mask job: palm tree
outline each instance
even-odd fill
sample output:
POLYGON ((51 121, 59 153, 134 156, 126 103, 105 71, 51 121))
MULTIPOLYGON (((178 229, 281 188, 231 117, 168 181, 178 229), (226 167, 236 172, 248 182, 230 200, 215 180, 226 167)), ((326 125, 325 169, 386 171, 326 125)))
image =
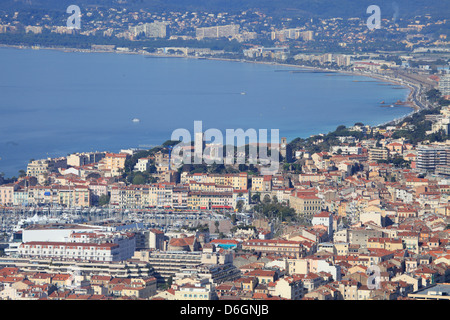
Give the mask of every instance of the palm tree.
POLYGON ((214 226, 215 224, 216 229, 216 233, 219 233, 219 225, 220 225, 219 221, 215 221, 214 226))

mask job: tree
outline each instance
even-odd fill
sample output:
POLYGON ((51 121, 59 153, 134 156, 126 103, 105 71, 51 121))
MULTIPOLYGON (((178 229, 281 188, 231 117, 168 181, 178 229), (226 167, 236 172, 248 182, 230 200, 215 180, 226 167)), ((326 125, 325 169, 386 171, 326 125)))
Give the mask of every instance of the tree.
POLYGON ((215 221, 214 225, 215 225, 216 230, 214 231, 217 233, 219 233, 219 228, 220 224, 219 221, 215 221))
POLYGON ((22 178, 26 176, 27 175, 25 171, 23 170, 19 170, 19 177, 22 178))
POLYGON ((236 206, 237 211, 240 212, 242 211, 244 203, 243 200, 238 200, 236 206))
POLYGON ((260 197, 260 193, 258 192, 254 194, 253 194, 251 198, 253 202, 259 203, 261 201, 260 197))
POLYGON ((132 182, 134 185, 138 185, 145 184, 146 180, 144 176, 140 174, 139 174, 135 176, 134 177, 132 181, 132 182))
POLYGON ((271 199, 269 195, 267 194, 266 194, 263 199, 263 203, 267 204, 271 202, 271 199))
POLYGON ((110 200, 110 196, 107 194, 103 195, 102 194, 99 198, 99 202, 97 203, 101 206, 103 206, 109 204, 110 200))

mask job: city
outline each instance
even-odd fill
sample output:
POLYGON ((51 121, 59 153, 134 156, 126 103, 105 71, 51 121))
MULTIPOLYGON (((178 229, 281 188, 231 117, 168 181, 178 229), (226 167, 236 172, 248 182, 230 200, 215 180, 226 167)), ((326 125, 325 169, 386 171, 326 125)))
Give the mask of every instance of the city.
MULTIPOLYGON (((380 110, 407 109, 409 113, 377 126, 356 122, 352 126, 338 125, 335 130, 292 139, 282 136, 270 145, 271 155, 278 154, 279 164, 277 171, 267 175, 267 162, 252 162, 248 152, 254 145, 246 142, 244 155, 236 145, 232 155, 245 160, 239 163, 207 162, 226 154, 202 132, 195 133, 193 141, 183 141, 182 151, 194 160, 199 150, 204 161, 175 163, 172 152, 180 141, 169 138, 154 146, 95 151, 89 147, 58 157, 44 156, 31 160, 15 175, 0 173, 0 300, 195 300, 199 301, 344 300, 450 300, 450 53, 448 19, 427 14, 400 18, 382 16, 380 33, 367 29, 365 7, 361 17, 284 17, 278 13, 272 16, 259 10, 244 10, 240 12, 172 11, 151 11, 93 5, 82 7, 81 29, 66 27, 67 14, 58 16, 57 11, 0 9, 0 45, 36 52, 51 49, 72 52, 114 53, 150 57, 247 62, 288 67, 289 73, 345 74, 379 81, 393 89, 408 88, 409 94, 405 100, 376 102, 380 110)), ((260 150, 268 145, 260 142, 255 146, 260 150)))

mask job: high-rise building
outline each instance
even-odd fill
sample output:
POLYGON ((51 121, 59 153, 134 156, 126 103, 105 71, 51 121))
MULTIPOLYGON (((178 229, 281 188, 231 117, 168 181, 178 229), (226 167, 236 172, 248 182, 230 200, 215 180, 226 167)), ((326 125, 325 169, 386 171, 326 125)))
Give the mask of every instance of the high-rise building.
POLYGON ((389 149, 385 148, 370 148, 368 152, 369 154, 369 161, 388 160, 389 156, 389 149))
POLYGON ((146 28, 145 33, 147 37, 161 38, 165 38, 166 36, 166 24, 163 22, 152 22, 154 23, 146 24, 146 28))
POLYGON ((129 31, 135 36, 142 34, 143 34, 147 37, 156 38, 165 38, 167 34, 166 33, 166 23, 162 22, 158 22, 156 21, 152 23, 148 23, 135 26, 131 26, 129 27, 129 31))
POLYGON ((441 92, 442 96, 450 96, 450 74, 446 74, 441 77, 440 76, 439 85, 439 91, 441 92))
POLYGON ((239 25, 233 24, 229 25, 221 26, 206 27, 198 28, 196 30, 196 35, 197 39, 209 38, 213 38, 230 37, 237 35, 239 32, 239 25))
POLYGON ((311 31, 302 31, 301 29, 297 28, 291 28, 287 29, 284 29, 276 31, 271 32, 271 39, 274 40, 285 41, 289 39, 291 39, 295 40, 300 38, 304 41, 309 41, 313 40, 313 32, 311 31))
POLYGON ((419 171, 428 172, 433 172, 436 168, 438 166, 450 164, 450 148, 446 146, 438 146, 435 145, 431 146, 421 146, 417 148, 417 160, 416 167, 419 171))

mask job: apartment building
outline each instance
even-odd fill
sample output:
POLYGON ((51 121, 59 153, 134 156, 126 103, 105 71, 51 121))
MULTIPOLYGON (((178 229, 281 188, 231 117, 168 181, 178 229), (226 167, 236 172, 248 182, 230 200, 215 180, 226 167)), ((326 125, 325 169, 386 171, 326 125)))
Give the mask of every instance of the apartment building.
POLYGON ((188 205, 188 209, 231 209, 234 207, 233 196, 233 192, 210 192, 194 191, 189 192, 188 205))
POLYGON ((246 250, 259 252, 264 253, 279 254, 290 255, 299 257, 305 254, 306 250, 300 241, 274 240, 249 239, 242 243, 242 250, 246 250))
POLYGON ((450 96, 450 74, 444 74, 446 75, 442 75, 439 80, 439 91, 441 92, 442 96, 450 96))
POLYGON ((90 152, 86 153, 78 153, 70 154, 67 158, 67 165, 69 166, 76 167, 80 167, 89 164, 96 163, 103 159, 105 157, 105 153, 101 152, 90 152))
POLYGON ((381 147, 377 148, 369 148, 368 152, 369 154, 369 161, 371 162, 381 160, 388 160, 390 155, 389 149, 381 147))
POLYGON ((6 185, 0 185, 0 205, 7 206, 9 206, 14 204, 14 195, 16 190, 18 190, 18 186, 13 184, 8 184, 6 185))
POLYGON ((180 179, 180 184, 189 184, 193 181, 200 183, 210 183, 221 186, 232 186, 236 190, 248 190, 248 176, 246 172, 242 173, 234 174, 214 174, 198 173, 190 174, 186 172, 182 172, 180 179))
POLYGON ((106 153, 105 158, 100 161, 99 165, 99 169, 103 171, 109 172, 112 177, 120 175, 121 170, 125 169, 125 164, 126 160, 131 156, 127 153, 106 153))
POLYGON ((36 258, 59 259, 81 261, 107 261, 105 262, 119 261, 121 254, 119 244, 107 243, 100 244, 94 243, 80 243, 58 242, 37 242, 29 242, 20 244, 18 252, 20 257, 27 258, 36 258))
POLYGON ((167 24, 164 22, 160 22, 156 21, 151 23, 147 23, 135 26, 131 26, 130 25, 129 30, 133 36, 137 36, 141 34, 145 34, 145 37, 154 38, 165 38, 167 35, 167 24))
POLYGON ((300 215, 312 218, 313 215, 319 213, 322 207, 322 200, 314 194, 311 193, 307 193, 299 191, 294 191, 289 198, 289 206, 294 209, 297 214, 300 215))
POLYGON ((196 28, 196 35, 197 39, 210 38, 232 37, 238 34, 239 32, 240 26, 235 24, 229 24, 231 25, 218 26, 206 27, 196 28))
POLYGON ((203 284, 199 283, 193 284, 187 283, 180 286, 176 286, 174 294, 174 300, 196 300, 200 301, 207 300, 216 300, 216 294, 214 288, 211 284, 203 284))
POLYGON ((404 246, 402 241, 401 239, 385 238, 369 238, 367 241, 367 248, 370 249, 384 249, 390 251, 402 250, 404 246))
POLYGON ((269 288, 270 293, 272 296, 276 296, 291 300, 300 300, 304 295, 306 291, 303 287, 303 282, 302 284, 301 278, 296 275, 291 276, 286 276, 275 281, 269 288))
POLYGON ((433 145, 427 146, 423 145, 418 147, 417 150, 416 167, 419 171, 426 172, 434 172, 437 166, 445 166, 450 164, 450 147, 445 146, 433 145))
POLYGON ((52 164, 49 160, 45 159, 40 159, 42 160, 35 160, 30 162, 27 166, 27 176, 39 177, 40 175, 44 175, 49 174, 52 168, 52 164))

